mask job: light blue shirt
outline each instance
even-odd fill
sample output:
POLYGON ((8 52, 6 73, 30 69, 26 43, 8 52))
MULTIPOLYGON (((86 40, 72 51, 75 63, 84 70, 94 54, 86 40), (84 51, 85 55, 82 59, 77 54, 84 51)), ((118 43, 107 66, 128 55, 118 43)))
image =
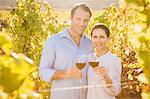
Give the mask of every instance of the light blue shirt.
MULTIPOLYGON (((44 81, 53 83, 51 89, 62 88, 79 86, 80 85, 78 80, 73 79, 69 79, 53 80, 52 82, 51 78, 56 71, 59 70, 66 70, 75 66, 75 62, 77 54, 78 55, 85 55, 91 53, 93 49, 93 46, 91 41, 84 33, 82 36, 80 41, 80 45, 78 47, 77 45, 72 39, 69 34, 67 29, 66 27, 63 31, 53 36, 48 39, 47 40, 43 49, 40 63, 39 68, 39 75, 44 81)), ((49 99, 79 99, 79 93, 81 91, 77 90, 65 90, 63 91, 51 92, 51 98, 49 99)), ((86 82, 86 72, 87 68, 84 68, 83 71, 83 81, 86 82)), ((82 98, 80 98, 80 99, 84 99, 82 98)))

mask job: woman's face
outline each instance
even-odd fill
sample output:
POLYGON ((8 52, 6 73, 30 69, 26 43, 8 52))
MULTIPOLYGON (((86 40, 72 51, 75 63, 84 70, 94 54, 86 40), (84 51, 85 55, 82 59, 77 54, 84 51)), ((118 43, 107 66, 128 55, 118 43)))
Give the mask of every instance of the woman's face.
POLYGON ((92 37, 92 41, 94 45, 94 46, 98 52, 98 50, 103 50, 107 49, 107 44, 109 40, 109 39, 106 34, 104 29, 98 28, 97 28, 93 30, 92 37))

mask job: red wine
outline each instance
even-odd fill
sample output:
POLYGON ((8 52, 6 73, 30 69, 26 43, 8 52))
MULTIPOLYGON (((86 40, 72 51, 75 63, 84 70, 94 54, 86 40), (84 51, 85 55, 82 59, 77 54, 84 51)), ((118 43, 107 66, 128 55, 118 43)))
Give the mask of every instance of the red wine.
POLYGON ((90 65, 94 68, 98 66, 99 64, 99 62, 89 62, 90 65))
POLYGON ((76 63, 77 68, 81 70, 82 69, 85 67, 86 63, 76 63))

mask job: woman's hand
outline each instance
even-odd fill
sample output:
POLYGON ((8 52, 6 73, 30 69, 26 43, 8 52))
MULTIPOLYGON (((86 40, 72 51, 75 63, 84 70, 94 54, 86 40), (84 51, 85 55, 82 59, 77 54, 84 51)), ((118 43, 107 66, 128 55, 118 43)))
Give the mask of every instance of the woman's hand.
POLYGON ((99 67, 99 66, 92 69, 98 74, 103 76, 104 78, 107 74, 107 71, 105 67, 99 67))
POLYGON ((96 67, 94 68, 93 68, 96 73, 103 76, 105 80, 106 84, 109 84, 105 87, 111 88, 109 87, 112 87, 112 81, 107 72, 106 68, 104 67, 96 67))

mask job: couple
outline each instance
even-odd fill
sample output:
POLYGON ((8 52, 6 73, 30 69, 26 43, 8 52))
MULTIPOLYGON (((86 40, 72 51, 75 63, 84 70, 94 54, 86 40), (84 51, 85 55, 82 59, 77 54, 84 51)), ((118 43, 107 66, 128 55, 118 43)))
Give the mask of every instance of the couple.
POLYGON ((70 28, 66 28, 61 32, 53 36, 48 39, 47 40, 43 49, 40 63, 39 68, 39 76, 45 81, 51 83, 51 95, 50 99, 115 99, 115 97, 120 91, 121 87, 120 83, 121 75, 121 65, 119 59, 114 55, 110 52, 106 45, 109 40, 109 30, 105 25, 101 24, 97 24, 92 28, 91 33, 91 40, 83 33, 87 27, 88 24, 92 15, 90 8, 85 4, 79 4, 74 7, 71 11, 70 20, 71 18, 71 24, 70 28), (85 68, 82 71, 76 68, 75 62, 78 55, 87 55, 91 53, 92 53, 94 48, 96 49, 96 54, 100 63, 98 67, 93 68, 87 64, 85 68), (110 86, 88 87, 88 89, 79 89, 75 87, 78 87, 82 85, 108 85, 110 86), (82 83, 78 80, 82 79, 82 83), (105 67, 105 66, 108 68, 102 68, 102 66, 105 67), (75 88, 73 89, 66 89, 68 88, 75 88))

